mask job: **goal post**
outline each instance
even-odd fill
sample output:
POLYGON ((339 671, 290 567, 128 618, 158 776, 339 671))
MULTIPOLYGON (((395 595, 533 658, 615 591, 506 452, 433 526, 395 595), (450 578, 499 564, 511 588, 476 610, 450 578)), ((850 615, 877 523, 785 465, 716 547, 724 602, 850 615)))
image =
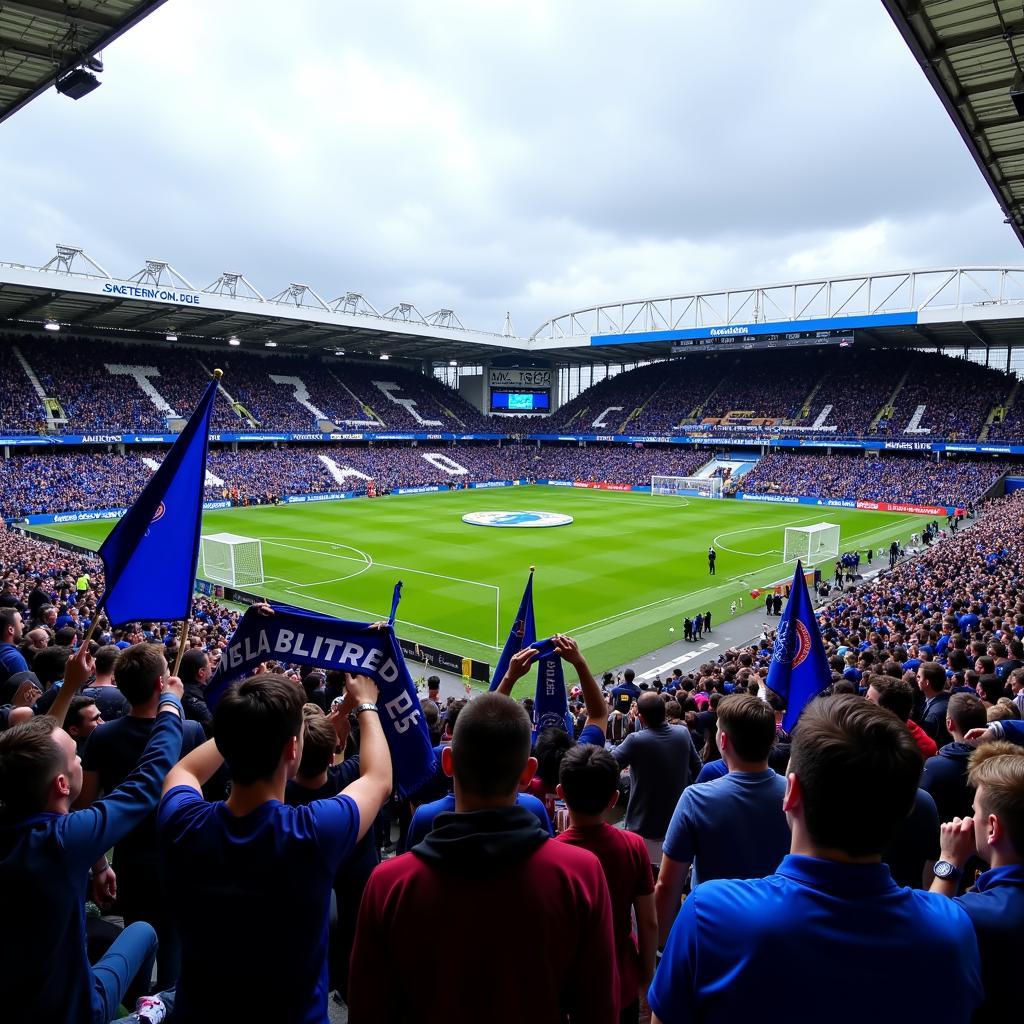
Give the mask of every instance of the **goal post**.
POLYGON ((244 587, 264 584, 264 577, 261 540, 229 533, 202 535, 201 542, 202 575, 210 581, 236 587, 244 587))
POLYGON ((651 494, 658 495, 691 497, 722 498, 723 484, 722 478, 717 476, 707 477, 693 477, 654 475, 651 479, 651 494))
POLYGON ((803 527, 789 527, 785 528, 784 549, 784 561, 788 563, 799 559, 806 565, 815 565, 825 560, 837 558, 839 553, 840 529, 838 525, 825 522, 803 527))

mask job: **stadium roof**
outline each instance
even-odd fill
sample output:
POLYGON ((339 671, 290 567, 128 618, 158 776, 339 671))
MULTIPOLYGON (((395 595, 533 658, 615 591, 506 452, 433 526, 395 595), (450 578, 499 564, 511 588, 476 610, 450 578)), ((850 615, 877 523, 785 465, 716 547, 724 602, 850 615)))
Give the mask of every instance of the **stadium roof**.
POLYGON ((290 283, 274 295, 264 296, 242 273, 224 273, 205 288, 197 288, 165 260, 147 260, 142 268, 122 279, 111 275, 77 246, 57 245, 57 254, 41 267, 0 262, 0 326, 10 330, 39 330, 48 320, 82 335, 130 339, 162 338, 171 333, 183 342, 224 344, 235 336, 249 349, 271 345, 287 349, 344 349, 347 356, 376 358, 382 353, 411 360, 456 359, 465 364, 500 355, 503 348, 520 349, 525 343, 508 332, 504 334, 467 330, 454 310, 440 309, 423 315, 413 303, 399 303, 381 313, 361 293, 343 292, 337 298, 324 298, 310 284, 290 283))
POLYGON ((844 276, 622 301, 575 310, 549 319, 528 338, 516 337, 508 319, 502 334, 467 329, 454 311, 442 308, 423 315, 412 302, 377 308, 359 292, 336 293, 293 282, 274 294, 263 294, 242 273, 225 273, 200 289, 164 260, 150 260, 127 277, 114 277, 77 246, 58 245, 56 255, 40 267, 0 261, 0 331, 38 331, 48 323, 81 336, 162 340, 169 334, 182 343, 222 346, 236 336, 246 349, 341 350, 351 358, 375 358, 385 353, 399 360, 478 362, 539 359, 573 363, 620 363, 668 356, 681 342, 698 348, 721 344, 784 347, 795 331, 810 346, 818 336, 854 333, 858 344, 1006 350, 1024 345, 1024 268, 956 267, 844 276))
POLYGON ((1024 92, 1024 71, 1020 62, 1024 52, 1024 5, 1018 0, 883 0, 886 8, 927 77, 982 172, 1018 239, 1024 244, 1024 123, 1009 95, 1020 75, 1018 88, 1024 92))
POLYGON ((54 84, 60 75, 85 63, 98 52, 163 4, 166 0, 35 0, 28 2, 0 1, 0 123, 9 117, 54 84))

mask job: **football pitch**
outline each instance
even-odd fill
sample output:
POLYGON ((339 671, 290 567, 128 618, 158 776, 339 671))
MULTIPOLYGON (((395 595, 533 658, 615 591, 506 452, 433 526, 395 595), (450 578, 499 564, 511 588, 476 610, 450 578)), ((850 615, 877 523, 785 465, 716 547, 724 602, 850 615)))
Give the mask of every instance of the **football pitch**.
MULTIPOLYGON (((709 611, 718 623, 729 616, 730 603, 744 595, 744 612, 756 607, 748 592, 789 577, 793 567, 782 562, 784 527, 829 522, 841 527, 840 550, 884 549, 895 536, 905 543, 922 517, 873 512, 538 486, 524 486, 395 496, 322 503, 256 507, 206 512, 203 521, 203 534, 225 532, 261 539, 266 583, 252 589, 269 598, 344 618, 364 621, 387 617, 394 582, 405 583, 395 628, 402 637, 493 664, 514 617, 531 564, 537 567, 534 587, 538 636, 562 632, 576 636, 596 672, 680 640, 683 615, 709 611), (522 510, 564 513, 575 519, 570 525, 550 528, 489 528, 463 523, 465 512, 522 510), (706 553, 712 542, 718 553, 716 576, 709 576, 706 553)), ((96 548, 112 527, 110 521, 35 527, 35 532, 96 548)), ((821 569, 831 576, 831 561, 821 569)))

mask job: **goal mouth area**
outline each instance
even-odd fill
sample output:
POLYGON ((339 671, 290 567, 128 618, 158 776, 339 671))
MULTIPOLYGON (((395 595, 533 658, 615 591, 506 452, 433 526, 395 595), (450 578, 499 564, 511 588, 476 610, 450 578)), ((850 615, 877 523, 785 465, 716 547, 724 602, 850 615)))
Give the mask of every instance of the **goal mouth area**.
POLYGON ((816 565, 839 557, 840 535, 840 527, 833 523, 824 522, 808 526, 786 527, 784 537, 783 562, 792 564, 798 560, 807 565, 816 565))

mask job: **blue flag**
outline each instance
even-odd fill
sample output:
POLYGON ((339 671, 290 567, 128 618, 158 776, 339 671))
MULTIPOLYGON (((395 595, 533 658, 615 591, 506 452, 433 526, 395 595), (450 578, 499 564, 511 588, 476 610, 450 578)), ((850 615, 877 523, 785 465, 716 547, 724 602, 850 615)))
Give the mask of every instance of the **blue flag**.
POLYGON ((413 793, 434 776, 434 754, 416 690, 392 628, 373 629, 369 623, 352 622, 282 604, 271 603, 274 615, 265 615, 253 607, 247 611, 225 649, 218 669, 206 688, 206 703, 213 709, 229 685, 239 679, 249 676, 259 663, 267 661, 302 664, 366 675, 378 685, 380 718, 391 753, 396 787, 402 797, 413 793))
POLYGON ((149 482, 100 547, 99 555, 104 564, 106 589, 100 604, 113 625, 139 619, 180 620, 190 616, 200 537, 210 421, 219 381, 212 379, 197 408, 149 482))
POLYGON ((490 685, 490 691, 496 690, 506 673, 513 656, 524 649, 535 646, 536 642, 536 629, 534 615, 532 586, 533 582, 533 573, 531 570, 516 617, 496 666, 490 685))
POLYGON ((779 623, 766 682, 766 686, 786 700, 786 710, 782 723, 783 729, 790 732, 806 705, 831 684, 831 672, 800 561, 797 561, 795 572, 786 609, 779 623))

